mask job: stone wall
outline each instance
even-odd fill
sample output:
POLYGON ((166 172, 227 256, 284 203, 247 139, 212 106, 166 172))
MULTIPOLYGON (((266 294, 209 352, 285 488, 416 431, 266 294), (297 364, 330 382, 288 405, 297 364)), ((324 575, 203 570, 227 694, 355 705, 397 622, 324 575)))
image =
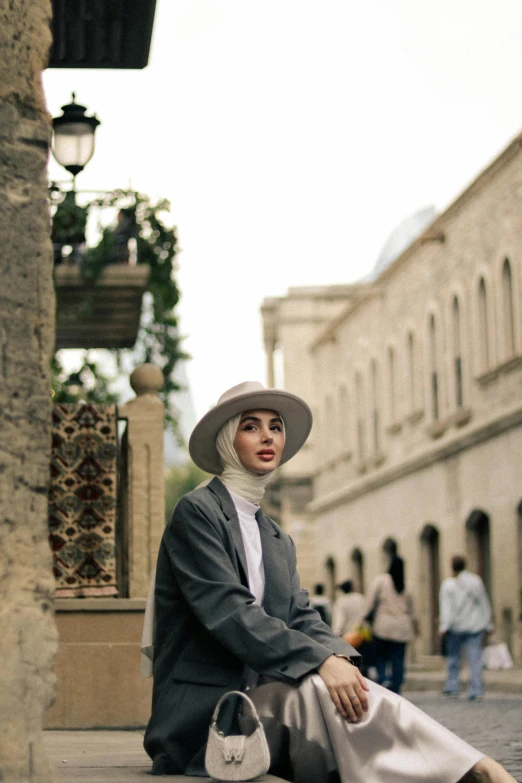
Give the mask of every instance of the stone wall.
POLYGON ((309 508, 315 515, 319 570, 333 557, 340 578, 357 576, 352 557, 356 549, 363 554, 366 587, 383 567, 382 546, 387 537, 393 536, 406 560, 409 580, 423 617, 419 653, 433 653, 437 649, 435 633, 438 612, 437 594, 440 581, 450 574, 450 554, 466 552, 470 568, 483 576, 491 596, 497 636, 508 643, 516 661, 522 661, 522 637, 519 619, 522 581, 522 530, 518 509, 522 499, 522 470, 518 456, 522 447, 522 347, 521 292, 522 258, 519 241, 522 225, 522 138, 517 138, 406 252, 382 272, 364 299, 351 307, 311 344, 321 434, 314 472, 314 499, 309 508), (473 528, 477 513, 486 521, 482 533, 473 528))
POLYGON ((50 0, 1 0, 0 7, 0 277, 2 284, 0 296, 0 542, 0 612, 2 632, 0 638, 0 779, 5 783, 28 781, 38 783, 52 780, 52 774, 42 750, 40 735, 43 711, 53 698, 54 679, 51 673, 56 646, 56 632, 52 609, 53 578, 51 572, 51 556, 47 538, 47 498, 50 452, 50 386, 49 363, 54 341, 54 301, 46 172, 50 127, 41 85, 41 71, 45 67, 50 41, 50 0))

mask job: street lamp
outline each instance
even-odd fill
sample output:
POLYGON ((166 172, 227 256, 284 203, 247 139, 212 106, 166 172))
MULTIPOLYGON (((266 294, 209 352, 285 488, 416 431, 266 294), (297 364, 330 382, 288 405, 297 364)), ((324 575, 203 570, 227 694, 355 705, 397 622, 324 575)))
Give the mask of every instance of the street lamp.
POLYGON ((89 117, 85 115, 86 107, 75 103, 75 93, 72 93, 72 102, 61 107, 63 115, 52 119, 53 131, 53 140, 52 151, 57 162, 70 172, 74 178, 85 166, 92 157, 94 150, 94 139, 95 131, 100 122, 95 116, 89 117))

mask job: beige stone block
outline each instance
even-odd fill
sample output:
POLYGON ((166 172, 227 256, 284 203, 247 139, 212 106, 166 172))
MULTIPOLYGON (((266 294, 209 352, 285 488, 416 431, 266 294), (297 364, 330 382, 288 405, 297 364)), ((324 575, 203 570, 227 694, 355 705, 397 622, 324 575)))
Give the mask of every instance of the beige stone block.
MULTIPOLYGON (((143 612, 97 612, 93 611, 85 612, 61 612, 56 615, 56 622, 61 646, 71 644, 76 645, 101 641, 105 644, 135 644, 140 642, 143 625, 143 612)), ((82 599, 68 599, 72 601, 77 601, 82 599)))
POLYGON ((58 625, 63 634, 59 646, 55 668, 57 680, 56 702, 45 713, 44 722, 45 728, 80 729, 103 727, 140 727, 146 725, 150 712, 152 679, 140 679, 140 646, 135 634, 141 635, 142 615, 115 613, 104 615, 58 615, 58 625))

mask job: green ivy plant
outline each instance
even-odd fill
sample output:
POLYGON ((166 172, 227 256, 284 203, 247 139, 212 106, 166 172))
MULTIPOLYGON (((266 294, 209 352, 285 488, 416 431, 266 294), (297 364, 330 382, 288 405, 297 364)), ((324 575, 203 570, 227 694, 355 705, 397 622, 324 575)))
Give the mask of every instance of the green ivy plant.
MULTIPOLYGON (((94 287, 105 266, 112 263, 122 263, 129 235, 136 239, 137 263, 149 265, 148 302, 143 308, 137 340, 134 349, 114 349, 118 367, 122 367, 124 357, 132 354, 135 363, 152 362, 162 369, 164 380, 162 395, 165 405, 167 423, 176 424, 176 415, 170 400, 170 394, 180 388, 173 378, 173 371, 177 362, 189 356, 182 350, 175 308, 179 300, 179 290, 175 279, 176 257, 178 246, 176 230, 164 222, 164 216, 171 210, 167 199, 151 200, 148 196, 132 190, 116 190, 98 196, 79 208, 75 203, 75 199, 67 194, 58 204, 56 191, 51 191, 51 200, 56 205, 52 228, 52 239, 56 246, 78 243, 83 217, 83 240, 88 213, 92 210, 117 209, 119 224, 103 228, 98 245, 84 249, 81 267, 85 282, 94 287)), ((85 377, 91 378, 87 390, 85 384, 70 383, 57 356, 53 359, 52 373, 53 381, 53 397, 56 402, 74 401, 86 398, 86 390, 92 402, 114 402, 114 395, 109 392, 110 379, 89 353, 81 370, 75 374, 74 382, 85 377)))
POLYGON ((61 245, 71 245, 85 242, 85 235, 89 206, 80 206, 76 203, 74 190, 65 193, 63 200, 59 203, 53 216, 51 238, 54 243, 61 245))
POLYGON ((56 354, 53 358, 51 364, 52 390, 53 401, 61 403, 76 403, 81 401, 88 403, 119 403, 119 395, 111 390, 110 385, 114 379, 101 370, 98 363, 86 353, 83 365, 79 370, 68 375, 68 376, 56 354))

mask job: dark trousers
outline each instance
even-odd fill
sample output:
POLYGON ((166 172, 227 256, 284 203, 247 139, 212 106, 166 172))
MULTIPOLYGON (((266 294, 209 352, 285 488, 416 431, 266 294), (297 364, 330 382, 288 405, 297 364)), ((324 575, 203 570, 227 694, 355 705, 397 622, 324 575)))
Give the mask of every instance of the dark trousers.
POLYGON ((375 642, 373 638, 371 641, 365 641, 358 647, 358 651, 361 655, 361 672, 363 676, 368 677, 368 671, 370 667, 376 667, 375 642))
POLYGON ((375 637, 376 664, 378 675, 378 683, 382 685, 389 681, 390 682, 389 689, 399 695, 404 677, 404 662, 406 646, 406 642, 399 642, 375 637), (391 680, 387 673, 387 664, 391 663, 391 680))

